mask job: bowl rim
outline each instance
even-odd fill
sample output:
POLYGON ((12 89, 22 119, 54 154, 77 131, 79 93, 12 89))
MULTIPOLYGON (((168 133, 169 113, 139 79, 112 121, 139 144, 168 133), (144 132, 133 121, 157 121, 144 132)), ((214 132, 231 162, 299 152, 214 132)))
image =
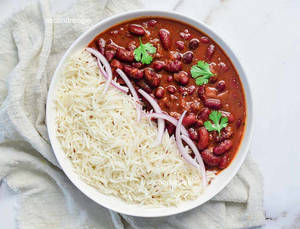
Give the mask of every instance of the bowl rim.
MULTIPOLYGON (((50 142, 57 160, 61 168, 72 183, 85 195, 100 205, 117 212, 128 215, 142 217, 163 217, 185 212, 193 209, 205 203, 224 189, 236 174, 243 163, 248 153, 254 129, 254 124, 252 91, 244 69, 240 62, 238 57, 229 44, 231 43, 226 41, 207 25, 193 17, 189 17, 177 12, 161 10, 151 10, 143 9, 139 10, 130 11, 112 16, 98 22, 82 34, 74 41, 61 58, 53 75, 48 92, 46 107, 46 123, 50 142), (56 138, 54 121, 55 119, 55 112, 53 107, 55 91, 58 80, 60 76, 60 72, 66 60, 74 50, 88 36, 94 37, 101 32, 112 26, 132 19, 150 16, 168 18, 182 22, 194 27, 208 35, 215 42, 221 47, 231 61, 239 75, 244 90, 246 105, 246 123, 244 133, 238 151, 230 165, 218 175, 216 179, 222 180, 216 185, 213 183, 196 199, 192 201, 186 201, 176 207, 150 207, 127 203, 119 199, 101 193, 79 179, 77 174, 70 167, 70 163, 64 154, 56 138), (216 186, 211 190, 207 191, 211 185, 216 186), (96 29, 102 26, 106 28, 99 30, 96 29), (109 25, 113 20, 118 22, 109 25), (117 202, 112 203, 114 198, 117 202)), ((91 38, 88 43, 92 40, 91 38)))

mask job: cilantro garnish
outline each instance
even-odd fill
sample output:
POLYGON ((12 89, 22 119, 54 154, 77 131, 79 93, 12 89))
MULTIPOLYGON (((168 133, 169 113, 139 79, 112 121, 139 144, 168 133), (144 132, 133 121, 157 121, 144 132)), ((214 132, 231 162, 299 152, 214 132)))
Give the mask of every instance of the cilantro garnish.
POLYGON ((212 111, 210 115, 209 116, 210 120, 212 120, 214 124, 211 123, 211 121, 208 121, 204 122, 204 124, 205 128, 209 131, 218 131, 219 135, 220 133, 220 131, 228 125, 228 118, 226 117, 222 117, 222 116, 221 112, 216 111, 212 111))
POLYGON ((210 77, 215 75, 210 71, 209 64, 203 61, 198 61, 198 63, 197 64, 192 66, 191 69, 191 74, 193 78, 196 78, 196 84, 199 85, 207 84, 210 77))
POLYGON ((140 42, 140 46, 134 50, 134 56, 136 61, 139 61, 143 63, 144 64, 150 64, 152 61, 152 56, 148 53, 152 54, 156 53, 156 48, 150 43, 143 44, 140 37, 139 38, 140 42))

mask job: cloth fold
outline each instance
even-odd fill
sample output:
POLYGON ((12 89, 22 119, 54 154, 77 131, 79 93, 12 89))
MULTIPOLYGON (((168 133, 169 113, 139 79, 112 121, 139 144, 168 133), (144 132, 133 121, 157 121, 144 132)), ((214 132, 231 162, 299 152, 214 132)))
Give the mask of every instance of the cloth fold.
POLYGON ((65 51, 78 36, 92 25, 108 16, 142 7, 140 0, 78 0, 67 10, 59 13, 55 13, 49 1, 42 1, 28 6, 1 25, 0 36, 0 180, 5 179, 8 185, 18 194, 17 225, 19 229, 29 229, 50 228, 54 229, 69 228, 75 229, 90 228, 104 229, 109 228, 134 228, 138 229, 147 228, 186 228, 190 229, 199 228, 211 229, 220 228, 245 228, 262 225, 264 221, 264 217, 262 205, 262 178, 254 162, 248 157, 246 161, 237 174, 226 188, 209 202, 189 212, 168 217, 156 218, 145 218, 122 215, 102 207, 98 205, 89 199, 73 186, 60 169, 49 143, 45 121, 45 106, 48 87, 55 68, 65 51))

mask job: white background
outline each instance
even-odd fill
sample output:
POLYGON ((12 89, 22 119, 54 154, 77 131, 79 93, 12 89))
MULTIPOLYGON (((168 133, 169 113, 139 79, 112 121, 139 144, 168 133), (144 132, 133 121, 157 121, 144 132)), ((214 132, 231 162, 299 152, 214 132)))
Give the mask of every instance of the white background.
MULTIPOLYGON (((256 126, 253 141, 251 147, 251 153, 260 168, 264 178, 264 203, 267 220, 263 229, 275 229, 279 228, 294 229, 300 229, 300 138, 300 126, 299 122, 300 112, 300 72, 300 0, 181 0, 154 0, 144 1, 148 8, 176 10, 201 20, 209 25, 227 41, 241 58, 241 62, 245 66, 252 88, 254 97, 256 126)), ((7 189, 4 181, 0 187, 0 229, 8 229, 15 228, 14 218, 15 214, 14 207, 18 205, 16 195, 7 189)), ((26 5, 30 0, 0 0, 0 21, 26 5)), ((76 0, 61 1, 52 0, 58 9, 67 7, 76 0)))

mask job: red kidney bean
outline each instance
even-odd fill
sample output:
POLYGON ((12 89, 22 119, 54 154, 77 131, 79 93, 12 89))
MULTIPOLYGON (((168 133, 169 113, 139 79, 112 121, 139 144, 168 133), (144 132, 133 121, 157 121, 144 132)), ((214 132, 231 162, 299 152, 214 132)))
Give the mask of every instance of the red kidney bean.
POLYGON ((184 126, 188 127, 192 125, 197 121, 196 116, 194 113, 190 113, 184 117, 182 123, 184 126))
POLYGON ((169 54, 170 59, 173 60, 181 60, 181 58, 182 58, 180 53, 176 51, 170 51, 169 54))
POLYGON ((216 132, 213 133, 213 135, 215 142, 219 142, 217 143, 224 141, 225 139, 229 139, 233 134, 233 131, 231 127, 229 126, 225 127, 225 128, 221 130, 221 134, 220 135, 216 132))
POLYGON ((218 62, 218 67, 220 72, 223 73, 229 70, 229 68, 224 62, 220 62, 219 64, 218 62))
POLYGON ((203 150, 201 153, 202 158, 206 165, 211 166, 218 166, 220 162, 221 158, 214 155, 210 149, 205 149, 207 150, 203 150))
POLYGON ((188 51, 184 53, 182 58, 184 63, 187 64, 188 64, 192 63, 193 57, 193 52, 192 51, 188 51))
POLYGON ((164 48, 164 49, 168 50, 169 49, 171 45, 170 32, 168 30, 164 29, 160 29, 159 31, 159 35, 162 45, 164 48))
POLYGON ((240 119, 238 119, 236 123, 236 128, 239 129, 242 124, 242 120, 240 119))
POLYGON ((136 81, 136 84, 146 92, 149 93, 153 92, 152 91, 152 90, 148 84, 143 80, 140 80, 136 81))
POLYGON ((158 75, 156 75, 151 82, 150 80, 149 83, 152 87, 158 87, 160 84, 161 79, 162 78, 158 77, 158 75))
POLYGON ((173 80, 173 76, 171 75, 170 74, 167 78, 167 82, 172 82, 173 80))
POLYGON ((144 71, 145 76, 146 80, 151 81, 149 80, 153 80, 151 79, 154 78, 156 74, 152 68, 145 68, 144 71))
POLYGON ((176 41, 175 44, 176 48, 181 51, 184 49, 184 42, 182 41, 176 41))
POLYGON ((217 95, 217 89, 216 88, 207 86, 205 89, 205 93, 207 97, 216 97, 217 95))
POLYGON ((108 62, 109 61, 110 62, 115 56, 116 55, 116 51, 114 50, 109 50, 105 51, 105 56, 108 62))
POLYGON ((194 38, 190 40, 189 43, 189 49, 194 50, 198 48, 199 47, 199 43, 200 43, 198 39, 194 38))
POLYGON ((128 76, 130 75, 130 71, 134 68, 128 65, 123 65, 123 69, 124 73, 128 76))
POLYGON ((129 32, 134 35, 141 36, 143 36, 145 33, 145 31, 143 27, 139 25, 135 24, 130 24, 128 28, 129 32))
POLYGON ((223 114, 221 115, 228 118, 228 122, 231 123, 233 123, 235 119, 233 114, 229 112, 223 111, 219 111, 223 114))
POLYGON ((196 113, 198 113, 200 111, 201 107, 200 102, 195 101, 191 103, 191 110, 196 113))
POLYGON ((174 94, 177 90, 175 86, 171 85, 170 84, 167 88, 167 89, 170 94, 174 94))
POLYGON ((134 41, 130 41, 132 42, 129 42, 127 46, 127 50, 134 51, 136 48, 136 42, 134 41))
POLYGON ((109 39, 106 46, 106 50, 112 50, 116 51, 119 47, 116 43, 114 43, 112 39, 109 39))
POLYGON ((188 130, 189 136, 192 140, 197 141, 198 139, 198 132, 193 128, 189 128, 188 130))
POLYGON ((214 83, 217 81, 217 77, 214 75, 215 76, 211 76, 209 79, 209 82, 213 84, 214 83))
POLYGON ((155 97, 158 98, 162 98, 164 96, 165 92, 164 88, 162 87, 158 87, 155 93, 155 97))
POLYGON ((198 116, 198 118, 199 118, 203 121, 205 121, 209 119, 209 116, 211 112, 209 108, 205 107, 203 108, 202 108, 198 116))
POLYGON ((153 19, 152 19, 148 21, 148 24, 151 26, 153 26, 157 24, 157 21, 153 19))
POLYGON ((183 94, 181 95, 183 96, 187 96, 188 95, 187 88, 182 86, 181 86, 179 88, 179 93, 183 94))
POLYGON ((215 51, 215 45, 211 44, 210 44, 207 49, 206 54, 207 59, 210 60, 212 57, 215 51))
POLYGON ((116 57, 121 61, 128 62, 133 62, 134 60, 134 56, 133 51, 130 51, 123 48, 118 48, 116 53, 116 57))
POLYGON ((221 100, 218 99, 206 98, 204 102, 205 106, 212 109, 220 109, 222 107, 221 100))
POLYGON ((140 69, 144 67, 144 66, 145 65, 140 62, 135 62, 131 63, 131 66, 137 68, 139 68, 140 69))
POLYGON ((182 85, 187 85, 189 81, 189 78, 188 73, 184 71, 180 71, 179 73, 175 73, 174 76, 175 81, 181 84, 182 85))
POLYGON ((168 122, 166 123, 166 127, 170 136, 174 134, 175 132, 176 127, 172 124, 168 122))
POLYGON ((217 84, 216 87, 218 91, 218 92, 222 92, 225 91, 226 85, 224 80, 220 80, 217 84))
POLYGON ((226 154, 222 156, 219 163, 218 167, 221 169, 222 169, 226 168, 229 163, 229 156, 230 155, 226 154))
MULTIPOLYGON (((188 75, 184 75, 180 78, 179 83, 182 85, 187 85, 189 81, 189 76, 188 75)), ((190 94, 191 93, 188 89, 187 93, 190 94)))
POLYGON ((197 91, 198 95, 199 98, 203 101, 205 101, 206 97, 205 96, 205 87, 206 86, 202 85, 200 86, 199 86, 197 91))
POLYGON ((165 66, 165 70, 172 73, 176 72, 180 72, 178 71, 182 70, 182 62, 177 60, 173 60, 175 61, 168 61, 165 66))
POLYGON ((143 78, 144 74, 142 70, 140 70, 137 68, 132 68, 129 75, 130 75, 131 78, 135 79, 139 79, 143 78))
POLYGON ((154 70, 158 71, 162 70, 165 66, 165 63, 162 61, 155 61, 154 63, 153 61, 153 66, 154 70))
POLYGON ((208 147, 209 143, 209 135, 207 129, 204 127, 202 127, 198 129, 198 133, 199 137, 198 143, 197 145, 199 150, 203 150, 208 147))
POLYGON ((196 89, 197 88, 193 85, 189 86, 187 89, 187 93, 190 95, 192 95, 196 89))
POLYGON ((191 34, 187 32, 188 33, 182 32, 179 33, 179 34, 181 38, 185 39, 183 40, 187 40, 191 39, 191 34))
POLYGON ((104 55, 106 42, 103 38, 99 38, 97 42, 97 46, 99 51, 102 55, 104 55))
POLYGON ((217 145, 218 146, 215 146, 213 150, 214 154, 218 155, 222 155, 223 154, 227 151, 230 150, 233 144, 232 145, 232 141, 227 139, 228 140, 225 140, 217 145))
POLYGON ((119 61, 115 59, 113 59, 110 64, 111 68, 116 69, 118 68, 122 70, 123 68, 123 66, 120 61, 119 61))
POLYGON ((202 120, 198 120, 198 118, 195 124, 196 127, 202 127, 203 125, 203 121, 202 120))
MULTIPOLYGON (((182 71, 178 73, 180 75, 179 79, 179 83, 182 85, 187 85, 189 81, 189 77, 187 73, 183 71, 182 71), (183 72, 182 74, 180 73, 183 72)), ((174 76, 175 80, 176 79, 175 77, 175 73, 174 76)), ((188 92, 186 89, 187 93, 188 95, 188 92)))
POLYGON ((200 39, 201 42, 204 43, 209 43, 209 38, 205 36, 202 36, 200 39))
POLYGON ((152 87, 158 87, 160 83, 160 77, 159 79, 157 72, 156 74, 152 68, 147 68, 144 70, 144 74, 147 81, 152 87))

